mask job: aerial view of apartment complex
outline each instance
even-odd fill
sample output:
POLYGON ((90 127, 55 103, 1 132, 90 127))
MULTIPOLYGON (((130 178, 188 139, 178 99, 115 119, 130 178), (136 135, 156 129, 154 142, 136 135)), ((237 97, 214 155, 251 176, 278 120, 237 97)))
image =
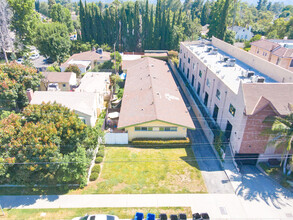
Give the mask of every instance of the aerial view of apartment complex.
POLYGON ((88 220, 281 220, 293 219, 293 4, 293 0, 107 0, 0 0, 0 220, 57 220, 61 219, 88 220))

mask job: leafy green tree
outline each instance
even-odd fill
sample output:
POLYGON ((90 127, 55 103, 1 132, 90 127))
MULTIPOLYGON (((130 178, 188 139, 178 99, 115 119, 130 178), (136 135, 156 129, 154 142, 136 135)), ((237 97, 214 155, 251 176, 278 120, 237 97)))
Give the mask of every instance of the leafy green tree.
POLYGON ((36 43, 37 47, 41 54, 47 57, 49 57, 54 61, 56 61, 60 63, 64 61, 65 58, 69 53, 71 45, 71 41, 68 34, 67 28, 65 24, 55 23, 46 23, 48 24, 43 23, 45 24, 40 24, 37 29, 37 34, 38 38, 36 39, 36 43))
POLYGON ((202 10, 201 19, 201 25, 203 26, 207 24, 208 24, 209 20, 210 10, 210 4, 208 0, 207 0, 204 5, 202 10))
POLYGON ((61 72, 61 70, 59 66, 55 64, 56 65, 52 64, 54 65, 47 67, 46 71, 49 72, 61 72))
MULTIPOLYGON (((291 114, 284 117, 275 116, 271 117, 267 117, 264 121, 265 124, 269 125, 269 128, 265 128, 261 134, 273 137, 271 140, 272 143, 276 144, 276 148, 280 148, 284 149, 283 154, 283 173, 286 174, 286 170, 287 164, 289 157, 289 152, 291 151, 293 143, 293 113, 291 113, 291 114)), ((292 170, 290 168, 289 173, 290 174, 292 170)))
POLYGON ((38 13, 39 12, 40 2, 41 1, 37 0, 35 2, 35 9, 38 13))
POLYGON ((26 44, 31 43, 35 34, 36 25, 40 22, 40 20, 36 12, 34 11, 35 5, 34 6, 35 1, 33 0, 8 0, 8 2, 12 10, 13 14, 11 25, 12 30, 14 30, 20 42, 26 44))
POLYGON ((39 11, 40 13, 46 16, 49 16, 49 7, 47 3, 45 2, 40 2, 39 11))
POLYGON ((50 12, 50 17, 51 17, 53 22, 59 22, 66 25, 68 29, 69 34, 70 33, 74 31, 74 28, 73 23, 71 18, 71 14, 69 10, 70 9, 68 9, 64 7, 60 4, 55 4, 51 7, 50 12))
POLYGON ((65 72, 72 72, 76 73, 77 77, 80 77, 81 72, 78 66, 76 65, 69 65, 65 70, 65 72))
POLYGON ((36 90, 41 82, 42 75, 37 73, 36 69, 28 67, 15 63, 11 63, 6 65, 0 65, 0 108, 8 110, 20 110, 28 104, 28 99, 25 91, 29 88, 36 90))
POLYGON ((57 3, 56 2, 55 0, 48 0, 49 11, 50 11, 53 5, 57 3))

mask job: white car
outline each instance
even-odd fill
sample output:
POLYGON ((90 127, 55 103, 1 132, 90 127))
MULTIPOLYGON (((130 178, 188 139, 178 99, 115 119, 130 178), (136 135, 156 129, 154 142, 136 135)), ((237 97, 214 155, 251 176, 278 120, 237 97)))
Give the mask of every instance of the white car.
POLYGON ((48 88, 47 90, 50 91, 60 91, 59 86, 58 88, 58 83, 49 83, 48 88))
POLYGON ((83 217, 76 217, 71 220, 119 220, 119 218, 118 217, 113 215, 100 214, 96 214, 94 215, 86 215, 83 217))
POLYGON ((32 54, 30 57, 30 59, 34 60, 38 58, 39 58, 39 54, 35 53, 36 54, 32 54))

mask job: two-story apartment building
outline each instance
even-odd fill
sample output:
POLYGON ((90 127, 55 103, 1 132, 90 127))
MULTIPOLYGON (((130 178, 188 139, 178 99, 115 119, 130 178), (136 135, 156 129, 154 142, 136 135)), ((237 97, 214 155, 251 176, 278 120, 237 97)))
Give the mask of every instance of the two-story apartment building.
POLYGON ((288 45, 277 41, 261 39, 262 40, 254 41, 256 42, 251 42, 251 46, 250 53, 251 53, 257 56, 286 69, 293 71, 293 48, 288 47, 288 45))
POLYGON ((233 154, 251 154, 258 155, 262 158, 267 158, 267 154, 278 157, 281 153, 279 149, 265 148, 268 142, 268 138, 260 135, 260 133, 266 125, 262 122, 268 115, 285 115, 291 112, 289 105, 293 103, 293 98, 292 94, 293 88, 293 73, 270 63, 264 60, 215 38, 211 42, 183 42, 180 44, 179 63, 179 67, 189 82, 204 107, 213 120, 225 134, 230 143, 233 154))

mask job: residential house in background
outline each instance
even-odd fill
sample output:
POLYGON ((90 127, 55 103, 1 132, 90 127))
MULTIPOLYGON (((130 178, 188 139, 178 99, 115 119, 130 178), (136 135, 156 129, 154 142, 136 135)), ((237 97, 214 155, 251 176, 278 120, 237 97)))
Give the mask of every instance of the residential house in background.
POLYGON ((79 118, 86 124, 93 127, 95 125, 97 118, 97 99, 95 93, 79 92, 66 92, 62 91, 58 92, 50 91, 37 91, 33 92, 30 88, 27 92, 27 95, 29 99, 30 104, 36 104, 40 105, 43 103, 49 103, 47 102, 53 103, 55 102, 69 108, 79 115, 79 118))
POLYGON ((253 42, 251 42, 251 48, 249 52, 270 62, 282 67, 291 71, 293 71, 293 44, 292 40, 268 40, 263 39, 253 42), (287 43, 285 42, 288 41, 287 43))
POLYGON ((60 66, 61 72, 65 71, 66 68, 70 65, 77 65, 82 73, 84 73, 94 67, 94 65, 98 64, 103 63, 106 61, 107 61, 111 60, 110 53, 111 52, 106 52, 101 49, 96 50, 78 53, 77 54, 73 54, 67 61, 60 66))
MULTIPOLYGON (((210 120, 223 131, 229 143, 233 155, 248 158, 247 162, 252 163, 256 163, 255 157, 261 160, 266 160, 269 158, 280 158, 282 149, 276 149, 273 147, 266 147, 268 143, 268 138, 260 135, 261 130, 267 126, 262 122, 268 115, 286 115, 293 111, 289 107, 293 102, 293 73, 287 70, 245 51, 213 37, 211 42, 200 41, 194 42, 183 42, 180 44, 179 63, 179 68, 183 73, 184 77, 187 79, 199 100, 201 106, 209 116, 210 120)), ((262 51, 268 51, 277 45, 273 44, 269 47, 265 47, 262 51)), ((213 142, 213 137, 208 141, 213 142)), ((207 132, 208 128, 203 131, 207 132)))
POLYGON ((249 41, 254 35, 251 31, 251 27, 250 25, 248 29, 244 27, 239 26, 235 26, 230 28, 229 29, 235 32, 235 39, 238 40, 245 40, 249 41))
POLYGON ((166 62, 156 59, 148 57, 136 60, 123 62, 123 69, 127 69, 127 74, 118 124, 118 129, 124 129, 128 134, 128 140, 130 141, 136 138, 150 139, 155 138, 168 139, 179 138, 183 138, 187 137, 187 129, 196 129, 176 85, 171 72, 166 62))
POLYGON ((111 73, 107 72, 87 72, 83 77, 80 82, 80 83, 79 87, 74 91, 77 92, 87 92, 94 93, 98 96, 96 96, 97 100, 98 114, 99 115, 101 111, 105 109, 104 102, 105 100, 109 100, 110 96, 110 77, 111 73))
POLYGON ((77 83, 76 77, 76 73, 72 72, 43 72, 44 77, 41 82, 40 86, 40 90, 43 91, 45 91, 50 90, 49 86, 57 86, 56 90, 60 91, 70 91, 74 89, 76 87, 77 83))

